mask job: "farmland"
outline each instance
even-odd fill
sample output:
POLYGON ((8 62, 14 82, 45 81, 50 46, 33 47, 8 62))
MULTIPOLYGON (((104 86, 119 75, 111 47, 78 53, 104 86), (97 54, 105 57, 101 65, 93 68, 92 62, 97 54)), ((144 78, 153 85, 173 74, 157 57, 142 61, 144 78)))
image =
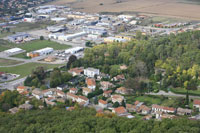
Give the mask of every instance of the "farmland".
POLYGON ((115 0, 85 0, 81 1, 71 0, 58 0, 54 2, 51 4, 56 4, 61 5, 65 4, 69 5, 79 11, 96 13, 94 12, 131 12, 140 13, 158 16, 174 17, 181 18, 189 19, 200 20, 200 13, 199 15, 200 10, 200 6, 197 1, 178 0, 127 0, 123 0, 119 1, 115 0))

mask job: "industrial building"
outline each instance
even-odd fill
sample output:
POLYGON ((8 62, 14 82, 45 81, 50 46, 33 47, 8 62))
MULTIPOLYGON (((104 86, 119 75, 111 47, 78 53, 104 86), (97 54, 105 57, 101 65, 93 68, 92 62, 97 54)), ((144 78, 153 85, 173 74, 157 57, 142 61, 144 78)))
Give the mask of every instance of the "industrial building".
POLYGON ((20 48, 13 48, 11 49, 5 50, 4 53, 11 55, 21 53, 25 51, 26 50, 24 50, 20 48))
POLYGON ((103 35, 106 35, 107 34, 107 30, 103 28, 99 27, 85 27, 84 29, 83 27, 83 32, 85 32, 89 34, 103 35))
POLYGON ((70 41, 75 38, 85 36, 88 34, 84 32, 79 32, 81 33, 70 34, 72 35, 66 35, 58 36, 58 40, 65 41, 70 41))
POLYGON ((28 57, 32 57, 33 58, 34 57, 46 55, 50 54, 55 50, 52 48, 48 47, 46 48, 45 48, 38 50, 28 53, 27 54, 28 57))
POLYGON ((48 27, 47 26, 47 30, 52 33, 61 32, 65 31, 67 28, 66 27, 56 26, 58 27, 52 26, 48 27))
POLYGON ((25 40, 25 39, 30 37, 30 34, 26 33, 18 33, 14 35, 12 35, 7 37, 8 40, 12 42, 21 42, 25 40))
POLYGON ((82 47, 75 47, 73 48, 72 48, 65 50, 65 53, 68 54, 73 54, 83 51, 85 49, 82 47))

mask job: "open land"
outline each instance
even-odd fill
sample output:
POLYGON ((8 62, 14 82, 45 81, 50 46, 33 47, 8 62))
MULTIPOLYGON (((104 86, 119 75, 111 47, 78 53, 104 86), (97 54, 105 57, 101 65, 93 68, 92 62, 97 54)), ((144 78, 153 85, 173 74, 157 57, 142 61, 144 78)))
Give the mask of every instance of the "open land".
POLYGON ((58 0, 50 4, 65 5, 71 5, 69 6, 79 11, 88 12, 92 13, 101 12, 131 12, 140 13, 158 16, 174 17, 188 19, 200 20, 200 13, 199 15, 200 10, 200 6, 198 1, 194 1, 178 0, 119 0, 83 0, 79 1, 73 0, 58 0))
POLYGON ((26 76, 30 74, 31 74, 32 70, 33 70, 38 67, 43 67, 47 69, 56 68, 54 67, 63 66, 60 64, 49 64, 33 63, 28 63, 26 64, 25 64, 13 67, 1 67, 0 70, 1 71, 8 73, 19 74, 20 76, 19 78, 25 77, 26 76))
POLYGON ((0 63, 1 65, 0 66, 6 66, 13 65, 21 63, 24 63, 21 61, 12 60, 0 58, 0 63))

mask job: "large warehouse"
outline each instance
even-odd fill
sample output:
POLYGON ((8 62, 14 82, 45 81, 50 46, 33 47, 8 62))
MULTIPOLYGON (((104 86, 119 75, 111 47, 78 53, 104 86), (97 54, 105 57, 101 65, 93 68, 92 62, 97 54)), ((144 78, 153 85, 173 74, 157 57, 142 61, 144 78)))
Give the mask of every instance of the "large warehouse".
POLYGON ((85 49, 82 47, 75 47, 73 48, 72 48, 65 50, 65 53, 68 54, 73 54, 83 51, 85 49))
POLYGON ((53 48, 48 47, 46 48, 45 48, 38 50, 28 53, 27 54, 28 57, 33 57, 31 58, 35 57, 45 55, 51 54, 54 50, 53 48))
POLYGON ((26 50, 24 50, 20 48, 13 48, 11 49, 5 50, 4 53, 11 55, 21 53, 25 51, 26 50))

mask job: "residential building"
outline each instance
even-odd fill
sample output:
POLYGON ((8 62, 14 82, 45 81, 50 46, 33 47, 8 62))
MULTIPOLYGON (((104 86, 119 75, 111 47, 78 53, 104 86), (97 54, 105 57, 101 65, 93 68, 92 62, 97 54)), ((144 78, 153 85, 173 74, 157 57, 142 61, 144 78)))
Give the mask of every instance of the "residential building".
POLYGON ((193 106, 194 108, 198 108, 200 112, 200 100, 195 99, 193 102, 193 106))
POLYGON ((19 109, 29 110, 33 108, 33 105, 26 103, 25 104, 19 105, 19 109))
POLYGON ((67 96, 66 95, 63 91, 57 90, 56 89, 56 93, 58 96, 63 98, 67 96))
POLYGON ((151 110, 152 109, 144 105, 141 105, 138 110, 138 112, 139 112, 144 115, 146 115, 150 113, 151 110))
POLYGON ((90 68, 84 69, 84 75, 88 76, 86 77, 90 77, 94 78, 96 74, 98 76, 100 73, 99 69, 97 69, 89 67, 90 68))
POLYGON ((73 102, 77 101, 78 97, 78 96, 71 93, 67 93, 67 99, 71 99, 73 102))
POLYGON ((82 67, 78 68, 73 68, 68 71, 68 72, 72 74, 72 76, 82 75, 84 72, 84 68, 82 67))
POLYGON ((126 110, 129 112, 133 112, 134 110, 134 105, 130 104, 126 104, 126 110))
POLYGON ((68 86, 64 84, 62 85, 60 85, 55 88, 62 91, 63 90, 68 86))
POLYGON ((98 105, 102 108, 107 108, 108 104, 107 106, 107 101, 102 100, 101 98, 98 102, 98 105))
POLYGON ((121 81, 125 80, 125 77, 122 73, 121 75, 117 75, 117 76, 112 78, 112 81, 121 81))
POLYGON ((112 112, 118 115, 122 115, 127 114, 127 113, 126 109, 122 106, 121 106, 117 108, 114 108, 112 111, 112 112))
POLYGON ((77 102, 81 105, 86 106, 89 104, 89 99, 84 96, 78 96, 77 102))
POLYGON ((32 92, 32 94, 35 98, 39 99, 43 98, 43 94, 42 91, 36 88, 36 90, 35 88, 32 92))
POLYGON ((100 81, 101 89, 104 91, 108 89, 113 87, 113 84, 107 81, 102 81, 101 83, 100 81))
POLYGON ((53 95, 54 94, 54 90, 52 89, 47 89, 42 91, 44 97, 49 97, 53 95))
POLYGON ((18 85, 17 90, 19 93, 23 92, 27 90, 27 87, 25 86, 19 86, 18 85))
POLYGON ((116 88, 118 89, 114 92, 118 93, 123 94, 128 94, 128 92, 126 88, 124 87, 119 87, 121 88, 116 88))
POLYGON ((83 95, 88 96, 88 94, 92 92, 92 90, 86 87, 85 86, 82 90, 83 95))
POLYGON ((124 96, 118 95, 111 95, 111 99, 113 103, 117 102, 121 104, 124 99, 124 96))
POLYGON ((152 112, 156 113, 157 112, 159 111, 165 113, 175 113, 176 109, 171 107, 167 107, 161 106, 154 104, 152 106, 152 112))
POLYGON ((110 97, 112 92, 112 90, 106 90, 108 91, 104 91, 103 96, 106 97, 110 97))
POLYGON ((94 78, 86 78, 86 81, 87 87, 93 91, 95 90, 96 86, 96 82, 94 78))
POLYGON ((13 114, 17 113, 19 110, 19 108, 15 107, 10 109, 9 108, 9 112, 13 114))
POLYGON ((73 94, 75 94, 79 91, 78 90, 77 88, 70 88, 70 91, 69 92, 73 94))
POLYGON ((177 110, 177 114, 180 115, 191 115, 192 111, 191 109, 184 109, 179 107, 177 110))

